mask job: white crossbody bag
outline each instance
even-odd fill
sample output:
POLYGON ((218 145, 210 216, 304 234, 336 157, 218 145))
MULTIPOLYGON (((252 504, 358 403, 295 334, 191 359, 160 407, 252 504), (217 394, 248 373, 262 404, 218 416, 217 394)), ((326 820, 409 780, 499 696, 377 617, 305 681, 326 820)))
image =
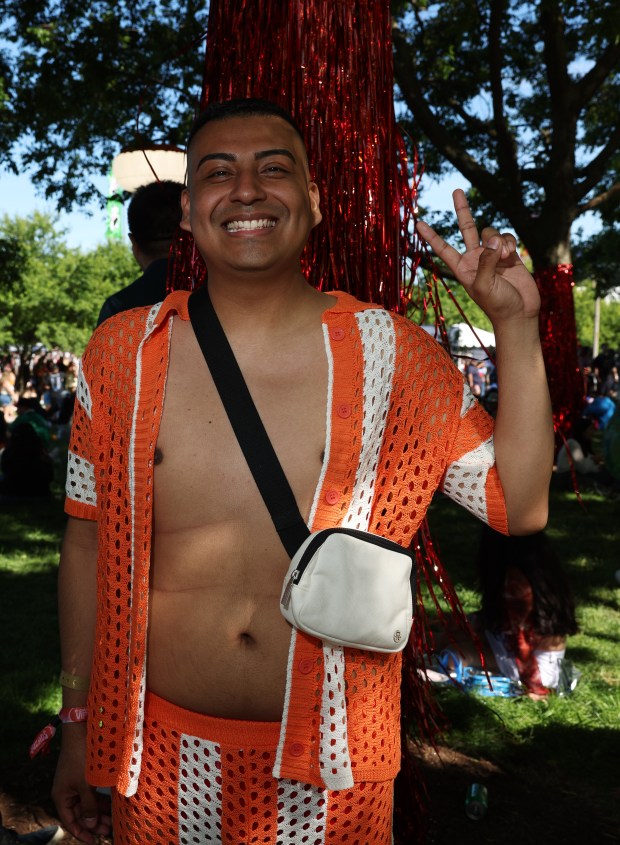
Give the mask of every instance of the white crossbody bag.
POLYGON ((392 541, 367 532, 344 528, 332 528, 310 533, 300 513, 292 491, 273 448, 212 304, 206 286, 190 295, 188 306, 192 326, 236 436, 285 549, 292 559, 284 582, 280 604, 283 615, 296 628, 329 643, 379 652, 398 652, 406 646, 412 626, 415 591, 415 568, 411 552, 392 541))

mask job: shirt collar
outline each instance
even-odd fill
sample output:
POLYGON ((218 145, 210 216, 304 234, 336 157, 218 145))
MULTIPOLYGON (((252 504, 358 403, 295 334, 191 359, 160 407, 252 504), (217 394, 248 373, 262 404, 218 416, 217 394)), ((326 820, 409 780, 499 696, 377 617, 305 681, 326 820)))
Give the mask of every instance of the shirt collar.
MULTIPOLYGON (((191 292, 186 290, 178 290, 170 293, 162 302, 152 327, 153 331, 165 323, 172 316, 178 315, 183 320, 189 320, 188 305, 188 300, 191 292)), ((373 304, 361 302, 351 295, 343 291, 336 290, 326 292, 337 300, 324 313, 324 319, 328 319, 332 315, 347 313, 354 313, 369 309, 381 307, 373 304)))

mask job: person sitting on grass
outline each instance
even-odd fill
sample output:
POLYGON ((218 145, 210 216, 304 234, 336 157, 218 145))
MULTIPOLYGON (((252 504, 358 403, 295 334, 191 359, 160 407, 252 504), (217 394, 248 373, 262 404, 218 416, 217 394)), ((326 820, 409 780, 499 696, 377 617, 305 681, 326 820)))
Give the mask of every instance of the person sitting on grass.
POLYGON ((25 423, 13 429, 9 440, 0 458, 0 495, 7 497, 34 498, 49 497, 50 487, 54 477, 54 469, 53 462, 44 443, 33 426, 25 423))
MULTIPOLYGON (((485 526, 482 531, 478 554, 478 578, 482 602, 480 610, 469 617, 472 628, 481 640, 486 671, 521 682, 530 698, 539 699, 557 689, 560 682, 562 661, 565 656, 567 637, 578 632, 573 596, 565 573, 544 532, 523 536, 505 536, 485 526)), ((450 636, 465 664, 482 670, 480 654, 475 643, 460 632, 450 636)))

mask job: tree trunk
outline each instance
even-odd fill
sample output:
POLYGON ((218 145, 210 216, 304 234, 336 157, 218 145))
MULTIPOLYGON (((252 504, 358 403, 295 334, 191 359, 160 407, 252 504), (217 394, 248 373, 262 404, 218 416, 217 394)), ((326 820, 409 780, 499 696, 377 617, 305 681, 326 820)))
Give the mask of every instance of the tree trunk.
POLYGON ((579 369, 577 350, 577 341, 573 293, 573 264, 559 264, 543 268, 535 268, 534 274, 541 296, 540 329, 543 353, 550 390, 555 428, 566 437, 581 414, 583 403, 583 383, 579 369))
POLYGON ((573 220, 572 210, 556 205, 555 209, 549 210, 538 219, 533 219, 518 232, 534 264, 534 276, 541 295, 540 330, 542 346, 552 403, 555 430, 566 437, 581 414, 583 406, 583 382, 579 368, 577 336, 573 295, 573 270, 571 250, 571 228, 573 220))

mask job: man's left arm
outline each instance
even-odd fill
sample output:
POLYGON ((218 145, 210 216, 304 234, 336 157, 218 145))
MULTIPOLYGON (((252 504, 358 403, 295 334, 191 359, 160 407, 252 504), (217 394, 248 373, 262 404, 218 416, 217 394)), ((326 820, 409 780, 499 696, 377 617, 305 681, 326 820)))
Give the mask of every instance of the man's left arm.
POLYGON ((494 433, 496 464, 505 497, 510 534, 522 534, 541 530, 547 522, 549 484, 553 467, 554 441, 551 407, 536 317, 494 326, 495 331, 498 386, 498 404, 494 433))
POLYGON ((517 254, 515 237, 490 228, 484 229, 479 237, 463 191, 454 192, 455 209, 466 250, 460 254, 423 222, 418 223, 418 232, 452 271, 471 297, 490 318, 495 332, 498 388, 498 406, 494 436, 496 466, 504 494, 510 534, 525 534, 544 529, 548 514, 548 493, 553 463, 554 436, 550 401, 538 329, 540 298, 535 282, 517 254))

